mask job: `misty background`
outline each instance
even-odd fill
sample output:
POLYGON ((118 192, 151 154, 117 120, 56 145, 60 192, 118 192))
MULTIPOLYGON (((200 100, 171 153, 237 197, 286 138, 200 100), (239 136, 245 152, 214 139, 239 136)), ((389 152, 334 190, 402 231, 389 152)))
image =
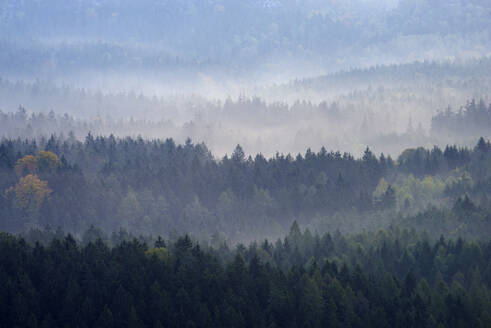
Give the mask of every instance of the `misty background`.
POLYGON ((455 208, 479 206, 476 222, 487 216, 489 179, 488 156, 491 125, 491 4, 487 1, 385 0, 319 1, 276 0, 96 1, 6 1, 0 3, 0 158, 4 166, 3 200, 10 211, 5 230, 16 231, 52 226, 79 233, 94 223, 109 232, 121 228, 138 233, 221 233, 235 241, 283 234, 294 220, 320 231, 339 229, 346 232, 417 221, 417 215, 436 216, 428 206, 438 206, 453 235, 469 236, 488 229, 477 224, 459 228, 455 208), (46 201, 23 202, 23 192, 31 187, 46 192, 46 201), (394 218, 394 210, 411 219, 394 218), (52 163, 50 170, 40 164, 44 160, 52 163), (76 206, 85 199, 84 211, 76 206))
POLYGON ((491 4, 485 0, 457 1, 394 0, 308 1, 284 0, 164 1, 149 0, 137 1, 7 1, 0 3, 0 109, 3 113, 1 137, 48 137, 51 133, 67 135, 71 130, 79 140, 90 132, 101 135, 138 136, 149 138, 172 138, 183 143, 188 137, 197 142, 205 142, 212 152, 219 156, 231 153, 238 143, 249 154, 298 153, 310 147, 317 150, 322 146, 359 155, 370 145, 376 153, 397 155, 406 147, 454 144, 471 147, 479 136, 489 137, 489 118, 479 120, 480 128, 467 124, 456 129, 433 128, 432 121, 442 112, 458 113, 473 101, 490 104, 491 48, 491 4), (44 125, 34 116, 41 115, 69 118, 76 126, 61 123, 44 125), (30 120, 15 123, 4 118, 17 112, 30 120))
POLYGON ((0 327, 491 327, 491 0, 0 0, 0 282, 0 327))

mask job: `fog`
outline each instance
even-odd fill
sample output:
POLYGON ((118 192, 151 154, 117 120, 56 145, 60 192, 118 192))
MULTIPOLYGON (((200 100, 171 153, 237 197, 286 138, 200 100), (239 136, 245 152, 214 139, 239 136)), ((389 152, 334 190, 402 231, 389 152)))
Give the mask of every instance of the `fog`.
POLYGON ((0 281, 0 327, 491 327, 491 0, 0 0, 0 281))
MULTIPOLYGON (((396 155, 406 147, 456 142, 457 138, 437 136, 431 134, 432 117, 449 106, 456 111, 474 98, 489 103, 491 38, 490 9, 488 1, 375 1, 363 0, 341 1, 153 1, 50 1, 33 2, 3 1, 0 7, 0 75, 2 79, 0 111, 14 113, 20 105, 30 113, 67 114, 84 122, 103 121, 112 128, 94 127, 94 133, 156 137, 172 137, 182 142, 187 138, 206 143, 215 155, 222 156, 239 143, 250 153, 302 152, 309 147, 318 150, 321 146, 360 154, 368 144, 377 151, 396 155), (418 138, 409 137, 410 128, 419 129, 418 138), (127 122, 134 120, 142 123, 115 125, 109 121, 127 122)), ((57 130, 42 129, 32 135, 61 133, 57 130)), ((459 140, 458 144, 467 145, 475 140, 459 140)), ((79 131, 76 137, 83 138, 86 131, 79 131)), ((12 136, 5 129, 2 136, 12 136)))
MULTIPOLYGON (((201 87, 184 79, 168 86, 161 84, 155 76, 133 82, 121 73, 107 74, 101 78, 86 72, 71 84, 37 79, 31 82, 6 79, 0 81, 0 107, 4 113, 15 113, 19 106, 25 108, 27 117, 40 113, 62 115, 67 114, 80 125, 74 132, 77 138, 83 139, 89 131, 97 135, 138 136, 149 138, 173 138, 180 143, 189 138, 197 142, 204 142, 217 157, 232 151, 240 143, 248 154, 262 153, 268 156, 279 153, 297 153, 309 148, 317 150, 324 146, 328 149, 347 151, 359 156, 368 145, 375 151, 396 156, 403 150, 410 147, 439 145, 444 146, 448 143, 471 146, 479 136, 489 137, 489 129, 479 129, 466 125, 446 134, 436 133, 432 127, 432 119, 440 112, 449 110, 457 112, 473 99, 478 102, 491 103, 491 59, 487 57, 477 59, 416 62, 408 64, 388 65, 364 69, 357 69, 311 78, 298 79, 285 83, 273 83, 260 86, 234 82, 217 81, 208 76, 201 76, 201 87), (121 90, 111 90, 111 85, 117 85, 121 90)), ((10 120, 2 130, 4 137, 22 137, 28 123, 33 129, 26 136, 37 137, 70 132, 67 125, 42 126, 38 119, 37 123, 25 121, 23 127, 14 128, 10 120)))
MULTIPOLYGON (((94 164, 70 152, 91 152, 92 143, 135 142, 145 148, 165 140, 183 147, 185 163, 194 165, 185 148, 195 144, 204 163, 212 160, 226 172, 227 160, 239 150, 241 161, 263 163, 259 153, 273 163, 305 159, 317 152, 322 160, 327 152, 334 162, 342 158, 348 163, 374 153, 384 168, 386 156, 404 160, 409 151, 419 161, 421 156, 443 163, 440 172, 427 168, 428 174, 443 174, 437 179, 462 178, 451 154, 461 151, 464 164, 480 137, 491 138, 491 6, 489 1, 371 0, 331 1, 262 0, 110 1, 69 1, 55 0, 22 2, 7 0, 0 3, 0 137, 6 145, 17 139, 19 149, 14 160, 21 160, 21 154, 34 155, 38 144, 47 147, 55 142, 66 148, 54 155, 68 157, 68 165, 80 165, 95 189, 100 188, 97 176, 111 173, 113 155, 103 156, 94 164), (455 145, 466 150, 456 150, 447 145, 455 145), (441 159, 443 149, 448 158, 441 159)), ((228 191, 219 186, 215 199, 203 200, 202 191, 193 190, 173 200, 177 217, 182 216, 183 205, 214 215, 219 195, 228 191)), ((420 173, 398 167, 394 175, 382 175, 358 189, 361 201, 374 195, 378 180, 382 177, 394 184, 419 184, 403 175, 420 173)), ((282 234, 295 216, 302 217, 307 225, 332 227, 333 223, 314 217, 314 213, 289 213, 283 223, 268 225, 269 233, 282 234)), ((152 196, 137 183, 121 189, 114 206, 126 206, 125 201, 147 202, 152 196)), ((312 198, 318 184, 342 183, 341 174, 329 173, 329 183, 316 171, 319 177, 305 179, 292 193, 307 193, 312 198)), ((261 189, 251 185, 244 204, 254 204, 254 197, 269 199, 270 184, 261 189)), ((242 234, 229 231, 237 239, 256 238, 261 228, 242 234)), ((448 205, 452 202, 440 195, 430 199, 448 205)), ((404 209, 405 198, 400 197, 397 209, 404 209)), ((237 189, 230 197, 241 197, 241 190, 237 189)), ((427 203, 421 202, 413 207, 422 210, 427 203)), ((281 190, 275 197, 284 201, 281 190)))

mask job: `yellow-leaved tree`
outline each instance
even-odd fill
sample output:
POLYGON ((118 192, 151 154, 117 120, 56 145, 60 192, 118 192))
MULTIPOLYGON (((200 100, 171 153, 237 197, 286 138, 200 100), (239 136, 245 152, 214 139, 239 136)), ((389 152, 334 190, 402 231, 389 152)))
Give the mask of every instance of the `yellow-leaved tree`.
POLYGON ((39 178, 37 174, 50 173, 60 166, 60 161, 56 155, 49 151, 40 151, 37 156, 27 155, 17 160, 15 167, 15 171, 20 178, 16 185, 7 189, 5 193, 9 197, 15 202, 16 206, 24 211, 27 215, 28 221, 26 224, 31 227, 36 227, 38 215, 43 203, 49 200, 50 196, 53 191, 48 187, 48 182, 39 178))
POLYGON ((34 174, 38 172, 49 172, 54 170, 60 165, 60 161, 56 154, 49 151, 40 151, 38 155, 39 156, 27 155, 17 161, 15 167, 16 173, 21 176, 28 174, 34 174))
POLYGON ((36 173, 38 157, 31 155, 27 155, 22 158, 18 160, 17 161, 15 167, 16 172, 18 176, 21 176, 25 174, 32 174, 36 173))
POLYGON ((148 250, 144 253, 149 257, 153 257, 154 256, 158 259, 162 261, 167 262, 170 256, 168 250, 164 247, 157 247, 148 250))
POLYGON ((53 153, 49 151, 40 151, 38 156, 37 157, 37 161, 38 169, 41 171, 51 171, 56 169, 60 165, 60 161, 56 154, 53 153))
POLYGON ((43 203, 43 202, 47 200, 52 192, 52 191, 48 186, 47 182, 43 181, 33 174, 28 174, 20 179, 18 183, 14 187, 10 189, 15 193, 16 199, 19 207, 30 212, 37 212, 43 203))
POLYGON ((384 177, 382 177, 379 181, 379 182, 376 188, 373 193, 373 196, 376 198, 381 198, 386 192, 389 186, 388 182, 386 181, 384 177))

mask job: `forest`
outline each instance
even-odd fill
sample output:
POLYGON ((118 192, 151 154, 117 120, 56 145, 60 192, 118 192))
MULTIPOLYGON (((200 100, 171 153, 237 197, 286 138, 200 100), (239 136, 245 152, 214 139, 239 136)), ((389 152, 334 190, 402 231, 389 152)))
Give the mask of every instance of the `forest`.
POLYGON ((279 86, 263 91, 260 96, 241 96, 218 100, 211 100, 197 95, 186 97, 151 97, 133 92, 107 93, 57 85, 41 81, 31 83, 0 80, 0 138, 49 138, 51 134, 67 137, 71 131, 76 139, 83 139, 90 132, 94 134, 164 139, 171 138, 182 144, 188 138, 204 142, 213 153, 219 156, 229 153, 239 143, 249 152, 272 156, 277 152, 303 152, 308 148, 320 148, 327 145, 360 156, 368 145, 376 152, 396 156, 405 148, 438 146, 443 148, 448 144, 472 147, 480 136, 490 138, 489 122, 491 101, 488 95, 491 88, 489 69, 491 61, 487 59, 460 65, 415 64, 390 67, 381 67, 370 73, 353 71, 322 82, 299 82, 295 84, 279 86), (405 74, 419 67, 423 71, 435 70, 423 78, 419 72, 413 80, 405 74), (291 102, 278 100, 285 94, 291 95, 291 102), (399 86, 384 82, 398 80, 399 86), (321 101, 314 101, 315 97, 323 97, 321 101))
POLYGON ((446 240, 443 236, 434 241, 412 230, 391 229, 372 233, 362 233, 345 236, 338 233, 313 234, 308 230, 302 232, 294 221, 287 236, 273 243, 267 240, 247 246, 240 244, 232 250, 225 243, 218 248, 209 248, 192 241, 187 235, 170 242, 159 237, 153 240, 123 239, 111 244, 99 237, 78 242, 70 235, 58 234, 49 241, 29 243, 25 239, 4 233, 0 234, 0 297, 2 325, 7 327, 292 327, 490 327, 491 243, 487 241, 446 240))
POLYGON ((350 0, 346 1, 328 0, 249 0, 197 0, 175 1, 141 0, 137 3, 130 1, 97 0, 48 0, 36 2, 24 2, 5 0, 0 6, 0 48, 6 50, 0 53, 0 70, 11 76, 23 76, 28 75, 52 77, 62 74, 66 76, 92 69, 112 73, 117 70, 126 72, 144 71, 153 77, 153 72, 179 72, 170 79, 196 76, 195 72, 204 72, 226 78, 251 75, 260 77, 266 71, 287 73, 292 78, 312 74, 331 66, 330 71, 412 60, 436 59, 453 57, 470 58, 490 51, 489 17, 490 3, 485 0, 350 0))
POLYGON ((278 154, 269 158, 262 155, 247 156, 239 144, 230 155, 215 159, 204 143, 195 144, 189 139, 183 144, 176 144, 172 139, 156 140, 95 136, 89 133, 83 142, 72 137, 62 138, 53 135, 48 139, 4 139, 0 144, 0 165, 3 217, 0 228, 4 231, 17 232, 48 227, 79 235, 93 224, 108 232, 123 229, 136 234, 191 234, 204 239, 213 234, 236 241, 245 241, 283 234, 294 221, 328 231, 335 229, 346 232, 388 226, 395 222, 422 230, 427 229, 437 236, 441 233, 476 238, 487 238, 490 231, 491 143, 481 137, 473 148, 461 148, 454 146, 408 149, 401 153, 397 159, 382 154, 376 155, 368 147, 359 159, 350 154, 321 149, 317 152, 309 149, 303 154, 278 154))
POLYGON ((377 327, 490 328, 491 320, 491 0, 1 0, 0 5, 0 328, 178 327, 351 328, 377 327))

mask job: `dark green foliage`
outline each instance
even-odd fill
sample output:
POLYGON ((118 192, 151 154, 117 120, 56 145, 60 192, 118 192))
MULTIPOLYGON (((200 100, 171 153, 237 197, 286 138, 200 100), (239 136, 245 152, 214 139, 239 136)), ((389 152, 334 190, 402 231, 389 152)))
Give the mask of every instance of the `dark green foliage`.
MULTIPOLYGON (((445 199, 424 200, 450 206, 465 193, 476 206, 473 217, 464 216, 462 211, 446 216, 455 226, 457 221, 479 216, 485 227, 489 226, 489 218, 478 213, 487 213, 490 205, 489 194, 491 179, 489 142, 481 138, 474 149, 447 146, 443 151, 436 147, 430 151, 422 148, 405 150, 395 164, 390 157, 376 157, 368 147, 361 159, 356 159, 347 153, 327 152, 323 147, 317 154, 309 149, 303 156, 279 155, 267 159, 260 155, 246 158, 242 148, 238 145, 230 158, 214 159, 204 144, 194 144, 189 140, 183 145, 177 145, 170 139, 164 141, 108 137, 98 137, 88 134, 84 142, 52 136, 46 140, 3 140, 0 145, 0 203, 2 210, 0 230, 18 233, 29 228, 59 227, 78 235, 94 225, 84 238, 85 243, 98 238, 98 229, 109 232, 122 229, 137 234, 160 234, 167 237, 174 233, 207 236, 217 233, 236 240, 260 239, 284 233, 295 219, 302 225, 315 223, 316 218, 330 230, 332 225, 344 231, 359 227, 371 229, 387 226, 395 216, 394 211, 403 210, 414 215, 415 211, 409 198, 398 200, 395 186, 396 178, 410 174, 422 178, 429 174, 444 179, 448 176, 458 176, 460 171, 466 172, 466 179, 460 178, 446 186, 445 199), (38 175, 52 190, 49 201, 45 201, 39 210, 31 213, 18 206, 14 193, 4 192, 15 185, 19 178, 14 169, 16 161, 26 155, 37 155, 41 149, 56 153, 61 163, 55 170, 39 170, 38 175), (391 184, 376 197, 372 196, 382 177, 391 184), (369 220, 360 219, 367 216, 374 217, 369 220)), ((426 217, 419 225, 422 229, 431 227, 426 217)))
POLYGON ((11 327, 242 327, 487 327, 491 310, 490 273, 491 243, 441 240, 432 242, 413 232, 405 230, 393 230, 347 236, 313 235, 308 231, 301 232, 294 223, 289 236, 273 245, 266 241, 259 247, 253 243, 247 248, 240 246, 234 251, 222 248, 203 250, 186 236, 169 245, 170 256, 164 260, 148 254, 148 245, 135 240, 123 242, 110 249, 100 239, 82 246, 69 235, 61 239, 54 239, 46 246, 27 244, 23 239, 7 234, 0 234, 0 312, 0 327, 11 327), (296 252, 292 252, 288 241, 295 246, 296 252))

